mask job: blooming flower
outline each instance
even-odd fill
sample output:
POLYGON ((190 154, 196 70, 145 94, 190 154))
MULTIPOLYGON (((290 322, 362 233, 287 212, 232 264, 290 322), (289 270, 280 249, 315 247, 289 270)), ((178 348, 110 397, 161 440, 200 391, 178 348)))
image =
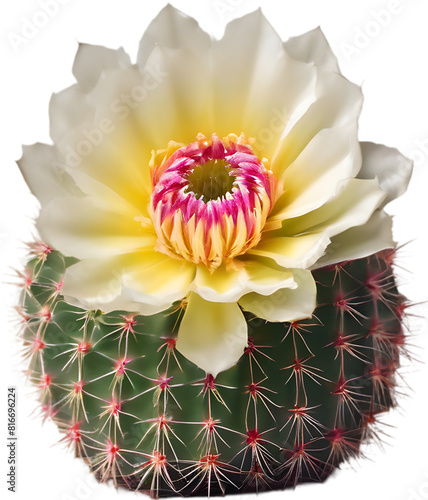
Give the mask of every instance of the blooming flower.
POLYGON ((215 41, 190 18, 168 5, 150 25, 142 39, 136 65, 124 51, 80 44, 73 69, 77 83, 52 97, 50 111, 52 145, 37 144, 26 148, 18 166, 42 206, 37 227, 46 244, 79 261, 67 269, 62 292, 80 305, 105 311, 125 309, 146 315, 164 311, 178 300, 186 307, 177 335, 177 350, 214 377, 237 362, 247 344, 247 325, 242 309, 268 321, 292 321, 311 316, 316 304, 316 288, 311 269, 345 260, 363 257, 392 246, 391 219, 383 210, 384 205, 405 191, 411 171, 411 162, 394 149, 357 140, 357 123, 362 101, 361 89, 341 76, 336 60, 319 28, 284 43, 259 11, 229 23, 223 38, 215 41))

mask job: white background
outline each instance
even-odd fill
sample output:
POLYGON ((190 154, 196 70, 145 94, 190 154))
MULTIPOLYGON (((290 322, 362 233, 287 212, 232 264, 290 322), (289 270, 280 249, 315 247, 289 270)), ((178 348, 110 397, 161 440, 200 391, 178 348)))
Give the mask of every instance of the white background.
MULTIPOLYGON (((41 424, 41 418, 30 414, 37 406, 34 389, 25 383, 20 362, 17 322, 12 308, 17 300, 17 289, 9 285, 15 269, 23 269, 24 241, 30 241, 34 234, 32 218, 37 214, 37 203, 30 194, 14 162, 21 156, 21 144, 49 142, 47 109, 50 95, 73 83, 71 68, 78 41, 115 47, 122 46, 135 58, 139 40, 148 23, 166 3, 158 0, 62 0, 57 12, 25 42, 16 42, 28 21, 44 21, 39 16, 42 0, 8 1, 1 2, 0 12, 1 24, 0 43, 2 55, 0 100, 1 104, 0 229, 0 260, 2 284, 0 288, 0 358, 1 376, 0 405, 0 495, 6 494, 8 499, 41 498, 45 500, 71 500, 123 498, 140 498, 124 490, 116 493, 110 485, 98 485, 93 481, 82 463, 56 443, 60 437, 53 423, 41 424), (18 493, 6 492, 6 388, 11 385, 18 388, 19 438, 18 493)), ((360 122, 360 138, 394 146, 415 160, 415 171, 408 193, 389 208, 395 214, 395 237, 399 244, 410 243, 398 253, 400 263, 406 270, 397 269, 402 283, 401 289, 415 304, 428 300, 426 260, 428 199, 425 192, 428 182, 428 29, 428 2, 424 0, 294 0, 269 0, 260 2, 249 0, 173 0, 172 4, 196 18, 207 31, 220 36, 228 20, 260 7, 284 40, 320 25, 339 59, 342 71, 350 80, 363 85, 365 104, 360 122)), ((412 332, 409 341, 411 351, 419 361, 404 364, 401 373, 399 408, 383 417, 388 435, 383 450, 378 447, 365 448, 367 458, 348 464, 325 484, 302 486, 293 491, 270 493, 271 499, 286 496, 291 499, 326 498, 412 500, 428 500, 428 433, 426 428, 428 407, 427 373, 428 345, 427 305, 421 304, 411 311, 423 317, 410 319, 412 332)))

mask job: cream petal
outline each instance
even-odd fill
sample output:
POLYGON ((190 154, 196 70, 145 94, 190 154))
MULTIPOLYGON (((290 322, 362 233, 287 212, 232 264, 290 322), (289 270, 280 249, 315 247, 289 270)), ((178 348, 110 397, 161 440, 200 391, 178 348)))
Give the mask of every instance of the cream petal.
POLYGON ((134 99, 132 92, 135 87, 142 85, 143 74, 134 66, 124 68, 116 67, 106 68, 102 74, 102 78, 98 79, 96 83, 92 89, 86 93, 87 99, 87 106, 94 108, 94 115, 93 122, 96 125, 106 118, 118 123, 127 119, 138 102, 134 99))
POLYGON ((205 266, 202 265, 197 267, 196 275, 191 289, 196 292, 205 300, 213 302, 236 302, 244 293, 245 285, 248 280, 248 276, 244 268, 237 270, 228 270, 224 264, 211 274, 205 266))
POLYGON ((128 261, 127 268, 122 271, 123 281, 123 295, 126 299, 154 306, 159 306, 161 310, 168 308, 174 302, 182 299, 187 295, 189 287, 195 276, 195 265, 186 261, 175 259, 155 251, 149 248, 147 251, 136 253, 131 256, 131 260, 128 261))
POLYGON ((350 179, 341 192, 338 197, 316 210, 297 218, 288 220, 283 223, 282 229, 270 234, 271 239, 276 235, 289 236, 302 233, 306 231, 313 233, 322 233, 330 238, 352 227, 361 225, 366 223, 373 213, 380 205, 385 197, 385 193, 381 190, 377 179, 372 180, 350 179))
MULTIPOLYGON (((153 146, 157 147, 152 140, 150 131, 141 130, 135 114, 140 111, 152 92, 160 85, 159 75, 155 74, 154 69, 141 73, 134 67, 127 69, 120 68, 105 70, 103 76, 89 93, 83 94, 84 102, 81 98, 82 92, 77 85, 52 98, 51 108, 52 136, 56 142, 69 168, 81 170, 98 179, 99 175, 103 176, 102 181, 106 178, 106 182, 118 181, 120 191, 122 185, 128 185, 131 190, 141 190, 150 187, 149 163, 153 146), (68 110, 72 103, 76 107, 72 111, 68 110)), ((157 114, 146 117, 148 121, 154 122, 160 120, 157 114)), ((164 141, 161 147, 167 147, 164 141)))
POLYGON ((192 286, 192 290, 199 294, 203 299, 213 302, 236 302, 244 295, 250 292, 256 292, 267 296, 280 288, 291 287, 295 286, 292 273, 288 270, 284 269, 267 259, 247 258, 237 264, 245 266, 237 270, 229 269, 224 265, 219 268, 210 274, 205 266, 198 266, 196 276, 192 286))
POLYGON ((311 317, 316 306, 316 298, 317 292, 315 282, 310 271, 293 269, 294 280, 297 284, 297 288, 291 289, 287 288, 281 289, 269 296, 263 296, 256 293, 251 293, 241 298, 239 303, 243 309, 250 312, 260 318, 273 322, 289 322, 311 317))
MULTIPOLYGON (((69 154, 70 149, 74 146, 73 142, 69 139, 70 133, 76 133, 80 134, 84 128, 90 130, 93 126, 95 118, 95 107, 90 101, 88 94, 77 84, 69 87, 60 92, 52 94, 49 105, 50 135, 54 143, 60 146, 63 141, 64 154, 69 154)), ((75 165, 67 165, 70 167, 75 165)))
POLYGON ((325 233, 306 234, 295 236, 284 237, 276 236, 270 236, 268 232, 258 245, 247 252, 250 254, 273 259, 277 264, 285 268, 292 269, 290 268, 306 269, 312 265, 322 256, 330 241, 329 236, 325 233))
POLYGON ((361 145, 363 163, 357 178, 364 179, 372 179, 376 177, 379 179, 380 187, 387 195, 382 206, 400 196, 406 191, 412 172, 413 166, 413 162, 409 159, 405 157, 396 149, 368 142, 362 142, 361 145))
POLYGON ((318 208, 331 199, 336 197, 344 181, 356 175, 361 167, 361 154, 357 134, 357 126, 353 124, 348 126, 321 130, 310 142, 296 159, 284 172, 280 179, 280 183, 284 186, 284 193, 276 202, 268 221, 281 221, 285 219, 299 216, 318 208))
POLYGON ((332 242, 327 249, 326 253, 312 268, 314 269, 338 263, 344 261, 357 259, 369 256, 383 250, 396 247, 392 237, 392 218, 383 211, 377 210, 366 224, 354 227, 332 238, 332 242))
POLYGON ((155 46, 159 46, 174 49, 184 49, 197 55, 202 59, 206 59, 211 43, 211 39, 209 35, 202 30, 196 20, 186 15, 171 5, 168 4, 149 25, 141 41, 137 58, 137 63, 140 68, 144 68, 155 46))
POLYGON ((144 68, 107 72, 94 88, 89 98, 97 103, 97 115, 100 121, 103 117, 111 118, 113 131, 108 134, 108 141, 104 141, 93 151, 100 155, 109 149, 117 151, 116 155, 119 159, 122 152, 122 163, 135 160, 146 172, 151 156, 152 150, 166 149, 170 141, 188 144, 195 141, 198 134, 212 135, 213 131, 209 109, 210 102, 209 81, 206 64, 195 55, 183 49, 170 49, 157 45, 150 55, 144 68))
POLYGON ((149 164, 151 155, 148 151, 147 145, 142 143, 138 128, 133 127, 133 123, 122 123, 97 146, 93 148, 91 154, 86 157, 82 157, 79 165, 75 169, 70 169, 70 173, 86 192, 92 189, 88 186, 95 182, 104 185, 119 196, 140 210, 145 210, 149 201, 152 187, 152 182, 149 164))
POLYGON ((288 53, 295 59, 308 63, 313 63, 324 71, 336 72, 340 72, 336 56, 334 54, 325 36, 320 27, 318 27, 302 35, 290 38, 284 45, 288 53))
POLYGON ((125 215, 121 213, 116 213, 114 204, 108 209, 102 208, 96 205, 97 200, 88 197, 78 198, 67 197, 54 199, 47 206, 43 207, 37 222, 37 227, 43 240, 67 256, 73 256, 80 259, 110 256, 135 250, 148 246, 154 247, 156 238, 152 231, 143 228, 140 222, 134 219, 139 213, 125 215))
POLYGON ((150 306, 143 304, 130 301, 121 296, 122 288, 122 280, 121 275, 122 267, 118 258, 112 259, 86 259, 75 264, 67 268, 64 279, 64 283, 61 292, 65 297, 68 302, 74 305, 94 310, 99 309, 106 313, 115 310, 125 310, 135 312, 142 314, 153 314, 160 311, 150 306))
POLYGON ((280 265, 289 268, 295 268, 306 269, 314 265, 324 255, 332 237, 345 231, 352 227, 365 224, 384 199, 385 194, 380 188, 377 180, 369 180, 351 179, 337 198, 325 204, 318 209, 296 218, 286 220, 281 229, 267 233, 256 247, 248 251, 247 253, 272 258, 280 265))
POLYGON ((316 97, 315 101, 283 139, 278 150, 272 159, 271 168, 276 176, 280 178, 286 167, 292 163, 301 153, 306 146, 322 129, 356 124, 361 108, 363 99, 360 87, 353 84, 337 73, 329 73, 319 72, 315 91, 316 97))
POLYGON ((39 143, 29 146, 23 146, 23 154, 21 158, 17 163, 24 178, 33 193, 38 199, 42 205, 45 205, 54 198, 72 194, 79 195, 79 190, 72 179, 66 171, 64 166, 59 160, 54 146, 39 143))
POLYGON ((224 36, 221 40, 213 42, 212 55, 213 120, 216 132, 221 136, 232 132, 238 135, 242 132, 255 139, 254 147, 257 154, 271 157, 285 129, 295 123, 315 99, 316 72, 314 66, 297 61, 288 55, 284 49, 282 41, 262 13, 258 10, 228 24, 224 36))
POLYGON ((248 344, 247 325, 242 312, 236 303, 219 303, 206 301, 195 293, 191 293, 189 299, 187 307, 179 328, 176 347, 180 353, 207 373, 216 377, 219 372, 229 369, 238 362, 248 344))
POLYGON ((131 66, 131 61, 129 56, 122 47, 116 50, 101 46, 79 43, 72 70, 75 77, 79 84, 80 88, 86 92, 91 90, 95 85, 105 70, 116 68, 127 68, 131 66))
POLYGON ((83 260, 69 267, 66 272, 63 289, 63 293, 72 299, 72 303, 92 308, 101 308, 104 312, 120 309, 135 311, 145 315, 158 313, 168 308, 177 300, 181 300, 186 296, 188 286, 194 276, 194 267, 189 263, 170 258, 151 249, 141 252, 137 252, 105 258, 95 258, 83 260))
MULTIPOLYGON (((104 184, 123 198, 140 208, 148 203, 151 189, 150 163, 152 146, 150 136, 146 137, 145 131, 140 129, 134 115, 141 103, 130 100, 133 91, 146 92, 142 83, 143 76, 135 69, 108 70, 87 97, 88 105, 84 108, 88 114, 77 124, 69 123, 66 128, 66 133, 61 132, 59 148, 70 173, 81 172, 104 184), (96 102, 96 111, 91 105, 96 102)), ((52 107, 52 114, 60 114, 61 108, 55 113, 52 107)), ((77 108, 81 105, 77 102, 77 108)))
POLYGON ((90 93, 85 93, 76 85, 52 97, 50 106, 51 128, 51 135, 56 143, 63 162, 70 173, 81 171, 94 178, 137 206, 148 203, 151 182, 149 164, 151 156, 151 146, 145 142, 130 117, 130 108, 121 102, 121 98, 125 99, 127 92, 141 83, 142 76, 135 69, 126 69, 108 70, 90 93), (127 119, 120 113, 125 112, 127 119))
POLYGON ((212 124, 210 109, 210 83, 207 66, 203 60, 185 49, 172 49, 158 46, 152 51, 143 71, 143 80, 149 77, 151 84, 147 97, 135 111, 136 119, 141 130, 154 149, 163 149, 167 147, 169 141, 173 141, 186 144, 194 142, 199 132, 209 137, 215 131, 212 124))
POLYGON ((246 289, 261 295, 270 295, 280 289, 287 288, 292 289, 296 287, 293 272, 290 270, 277 265, 269 259, 265 259, 258 257, 253 257, 253 260, 248 260, 251 258, 247 256, 245 260, 245 268, 249 277, 249 281, 246 289))
POLYGON ((114 210, 117 214, 121 214, 125 217, 135 218, 137 216, 142 216, 149 220, 148 206, 149 198, 145 190, 139 193, 139 196, 126 196, 126 192, 120 191, 124 194, 124 198, 114 191, 119 187, 110 182, 106 185, 81 171, 75 169, 70 171, 71 176, 83 193, 90 196, 92 200, 96 203, 96 206, 105 210, 114 210))

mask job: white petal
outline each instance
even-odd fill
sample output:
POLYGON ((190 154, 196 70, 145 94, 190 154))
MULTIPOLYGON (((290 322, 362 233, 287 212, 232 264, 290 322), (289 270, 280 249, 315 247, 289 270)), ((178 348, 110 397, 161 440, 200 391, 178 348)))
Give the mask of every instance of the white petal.
POLYGON ((272 169, 275 174, 284 170, 284 165, 289 165, 296 159, 313 137, 323 129, 342 126, 357 123, 362 104, 361 88, 351 83, 338 73, 323 73, 318 73, 318 79, 315 91, 316 99, 306 112, 284 138, 279 149, 272 159, 272 169))
POLYGON ((293 58, 308 63, 313 62, 323 70, 331 72, 339 72, 339 68, 337 59, 332 50, 320 27, 318 27, 302 35, 290 38, 284 45, 286 49, 293 58))
POLYGON ((83 172, 76 169, 70 170, 70 175, 77 185, 85 195, 89 195, 96 205, 96 206, 105 210, 113 210, 117 213, 134 218, 138 213, 145 217, 149 216, 147 208, 149 201, 149 197, 145 196, 146 192, 145 190, 138 192, 138 196, 133 195, 135 192, 130 185, 128 191, 122 182, 113 183, 106 170, 105 182, 102 182, 102 174, 100 177, 101 181, 97 180, 83 172))
POLYGON ((154 149, 164 149, 171 140, 186 144, 194 142, 199 132, 209 136, 216 131, 212 124, 210 109, 210 89, 211 85, 206 64, 199 57, 184 49, 172 49, 159 46, 152 51, 143 72, 143 83, 147 77, 151 83, 146 99, 142 101, 140 106, 136 108, 135 115, 142 132, 154 149))
POLYGON ((145 315, 158 313, 168 308, 177 300, 181 300, 186 296, 188 286, 194 276, 194 267, 189 263, 170 258, 151 249, 144 252, 138 252, 102 258, 85 259, 69 267, 66 272, 63 289, 63 293, 73 299, 72 303, 93 309, 100 308, 105 312, 120 309, 126 309, 138 312, 145 315))
POLYGON ((83 92, 78 84, 52 96, 50 106, 51 136, 63 156, 64 162, 70 169, 78 169, 84 171, 98 180, 128 185, 131 190, 144 190, 144 186, 151 183, 150 178, 143 174, 149 169, 148 165, 151 157, 151 150, 153 146, 135 121, 135 112, 143 104, 134 98, 147 98, 148 93, 142 82, 144 76, 134 67, 129 69, 114 69, 106 70, 103 76, 89 93, 83 92))
POLYGON ((362 142, 361 147, 363 158, 363 162, 362 167, 358 175, 359 179, 369 179, 378 178, 382 189, 387 195, 383 204, 383 206, 401 195, 406 191, 412 172, 413 166, 413 162, 409 159, 405 157, 396 149, 368 142, 362 142))
POLYGON ((73 73, 80 86, 85 92, 91 90, 95 85, 104 71, 110 69, 119 68, 126 68, 130 66, 131 62, 128 54, 121 48, 114 50, 101 46, 79 43, 78 49, 73 66, 73 73))
POLYGON ((250 279, 247 285, 247 290, 263 295, 270 295, 280 289, 287 288, 293 289, 297 286, 292 271, 277 265, 269 259, 262 259, 258 257, 253 260, 246 260, 245 267, 250 279))
POLYGON ((115 310, 124 310, 136 312, 143 314, 153 314, 163 309, 156 310, 152 307, 148 307, 143 304, 134 302, 124 299, 121 295, 122 287, 121 270, 121 266, 116 259, 86 259, 69 267, 65 273, 64 282, 61 292, 69 303, 81 307, 91 309, 100 309, 104 312, 109 312, 115 310))
POLYGON ((306 110, 314 100, 315 96, 316 71, 313 65, 303 63, 292 58, 284 50, 282 40, 259 10, 228 23, 223 39, 212 43, 212 67, 213 113, 215 130, 221 137, 231 132, 239 135, 242 131, 249 137, 255 138, 254 146, 257 153, 270 158, 285 129, 295 122, 306 110))
POLYGON ((150 249, 145 252, 136 253, 132 255, 132 261, 128 263, 127 269, 122 270, 123 284, 123 295, 126 299, 139 302, 150 305, 161 307, 160 311, 170 306, 174 302, 182 299, 187 295, 189 286, 195 276, 195 265, 186 261, 175 259, 150 249))
POLYGON ((165 149, 170 141, 186 143, 194 142, 198 133, 211 134, 213 130, 207 118, 209 101, 207 69, 199 58, 184 50, 156 47, 152 52, 145 67, 139 71, 135 68, 127 70, 115 70, 107 71, 88 97, 91 102, 97 102, 97 118, 92 118, 93 124, 84 126, 85 133, 79 132, 70 135, 64 143, 64 147, 79 153, 78 145, 83 141, 89 143, 90 154, 80 156, 77 168, 103 183, 122 196, 131 196, 134 204, 142 192, 147 195, 151 187, 151 182, 149 165, 152 150, 165 149), (102 122, 110 119, 107 132, 103 132, 102 122), (92 141, 84 136, 94 134, 92 141))
POLYGON ((311 273, 308 271, 297 269, 293 269, 294 280, 297 284, 297 288, 291 289, 281 289, 269 296, 264 296, 254 293, 246 295, 240 299, 239 304, 246 310, 258 317, 273 322, 288 322, 300 320, 311 316, 316 306, 316 285, 311 273))
POLYGON ((366 257, 385 249, 394 248, 395 244, 392 237, 392 217, 380 210, 375 212, 366 224, 355 227, 333 237, 325 255, 312 267, 318 268, 334 264, 339 262, 366 257))
POLYGON ((191 293, 185 314, 180 324, 176 347, 180 353, 207 373, 216 377, 219 372, 229 369, 236 364, 247 346, 247 325, 242 312, 236 303, 218 303, 205 301, 195 293, 191 293))
POLYGON ((152 232, 144 231, 140 222, 134 219, 140 213, 121 213, 117 211, 118 207, 112 204, 109 209, 103 208, 96 205, 97 200, 88 197, 80 198, 65 197, 52 200, 47 206, 43 207, 37 222, 37 227, 44 241, 67 256, 73 256, 80 259, 87 258, 93 258, 110 256, 138 249, 147 246, 155 247, 156 237, 152 232))
MULTIPOLYGON (((152 52, 144 68, 107 72, 90 93, 89 100, 97 103, 97 118, 93 127, 104 117, 111 118, 113 132, 104 135, 107 139, 101 142, 86 159, 90 160, 95 156, 106 156, 105 152, 111 150, 118 160, 122 154, 122 163, 130 161, 140 165, 140 168, 147 169, 152 150, 166 149, 170 141, 188 144, 195 141, 199 132, 209 136, 213 133, 210 109, 210 84, 205 63, 195 55, 183 49, 173 49, 157 46, 152 52)), ((69 142, 75 143, 79 138, 72 138, 69 142)), ((125 169, 115 167, 120 171, 125 169)))
POLYGON ((306 269, 312 265, 323 255, 326 248, 330 242, 327 232, 321 233, 307 234, 289 237, 273 236, 268 233, 257 246, 248 251, 249 254, 267 257, 274 260, 279 265, 287 269, 295 268, 306 269))
POLYGON ((56 197, 60 197, 72 193, 77 195, 79 191, 74 182, 66 171, 64 166, 59 160, 54 146, 39 143, 29 146, 23 146, 23 154, 21 158, 17 163, 25 180, 32 192, 38 199, 43 206, 56 197))
POLYGON ((237 270, 228 270, 224 265, 217 269, 211 274, 206 267, 202 265, 197 267, 196 277, 192 285, 192 290, 199 294, 204 299, 213 302, 236 302, 245 292, 245 285, 248 280, 248 276, 244 268, 237 270))
POLYGON ((291 287, 295 286, 292 273, 288 270, 286 270, 267 260, 251 258, 239 263, 244 264, 244 268, 237 270, 227 269, 224 265, 219 268, 210 274, 205 266, 198 266, 197 273, 191 288, 207 301, 218 302, 234 302, 240 299, 244 295, 253 291, 267 296, 280 288, 291 287))
POLYGON ((343 182, 356 175, 361 167, 361 156, 356 125, 353 124, 345 127, 323 129, 316 135, 292 164, 286 168, 279 181, 284 187, 284 193, 276 203, 268 221, 281 220, 299 216, 318 208, 331 199, 336 197, 343 182))
MULTIPOLYGON (((77 84, 69 87, 57 93, 52 94, 49 105, 50 135, 54 143, 65 142, 64 147, 68 153, 70 148, 76 147, 69 139, 70 133, 82 134, 83 129, 91 130, 94 126, 95 114, 95 107, 91 104, 87 93, 77 84)), ((80 138, 85 139, 84 135, 80 138)))
POLYGON ((92 140, 97 140, 96 144, 90 144, 89 140, 69 134, 68 139, 73 146, 64 146, 72 149, 75 153, 63 152, 67 163, 72 165, 69 172, 84 192, 89 193, 93 191, 93 185, 97 182, 136 207, 141 211, 146 209, 152 189, 150 169, 149 165, 151 154, 149 150, 150 146, 141 137, 139 127, 130 119, 115 124, 109 133, 103 133, 101 129, 83 129, 94 135, 92 140), (89 154, 82 154, 78 146, 84 140, 89 147, 89 154))
POLYGON ((274 234, 286 235, 299 234, 306 232, 319 232, 324 234, 330 238, 352 227, 364 224, 367 222, 373 213, 380 205, 385 198, 385 194, 380 188, 377 180, 372 180, 350 179, 338 197, 316 210, 297 218, 288 220, 284 222, 282 229, 274 234))
POLYGON ((150 24, 145 32, 140 44, 137 62, 140 68, 144 68, 150 55, 157 44, 162 47, 174 49, 183 49, 196 54, 202 59, 206 59, 211 43, 211 39, 209 35, 202 30, 194 19, 186 15, 171 5, 169 4, 163 8, 155 19, 150 24))

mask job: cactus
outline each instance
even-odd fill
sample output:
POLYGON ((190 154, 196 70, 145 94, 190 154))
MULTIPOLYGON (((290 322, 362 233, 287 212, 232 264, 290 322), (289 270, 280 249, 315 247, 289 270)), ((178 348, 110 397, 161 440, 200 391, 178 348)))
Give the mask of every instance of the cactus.
POLYGON ((395 250, 384 251, 366 258, 339 264, 314 271, 318 291, 317 306, 311 319, 293 323, 268 323, 246 313, 249 335, 248 346, 237 365, 213 378, 192 364, 175 349, 176 334, 186 302, 178 303, 168 311, 152 316, 142 316, 123 311, 108 313, 84 309, 68 303, 61 294, 64 270, 74 262, 44 244, 32 246, 33 255, 23 276, 23 289, 20 310, 24 323, 22 335, 30 380, 39 387, 43 417, 52 419, 64 434, 62 439, 86 462, 99 479, 157 496, 219 494, 286 488, 307 481, 324 481, 344 460, 360 455, 361 443, 376 437, 376 416, 394 406, 395 373, 406 347, 402 321, 408 302, 397 290, 392 267, 395 250))

